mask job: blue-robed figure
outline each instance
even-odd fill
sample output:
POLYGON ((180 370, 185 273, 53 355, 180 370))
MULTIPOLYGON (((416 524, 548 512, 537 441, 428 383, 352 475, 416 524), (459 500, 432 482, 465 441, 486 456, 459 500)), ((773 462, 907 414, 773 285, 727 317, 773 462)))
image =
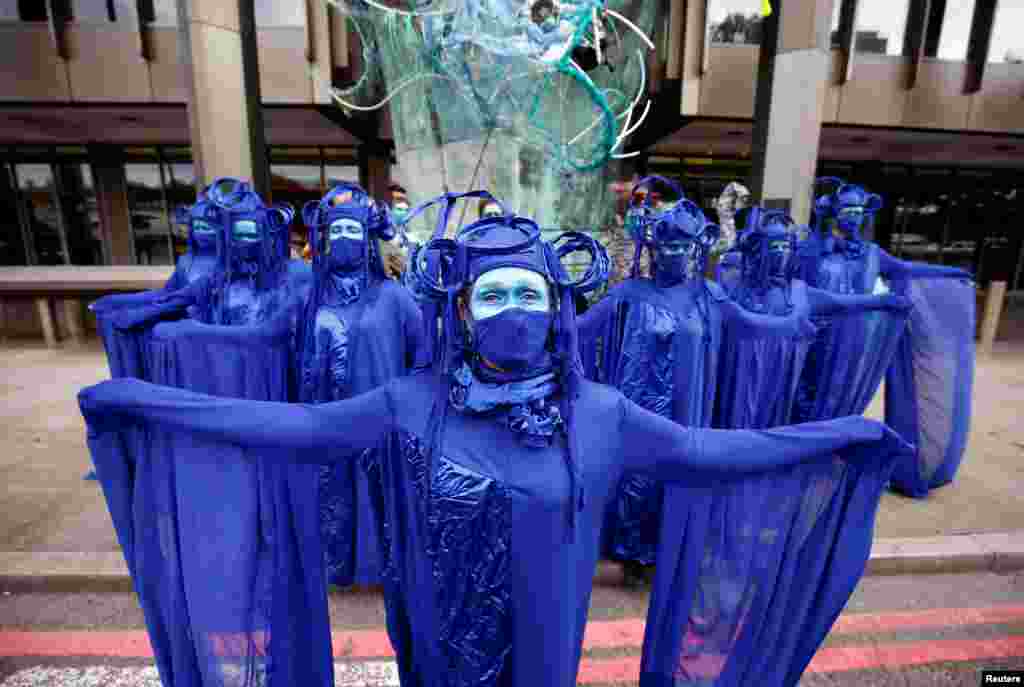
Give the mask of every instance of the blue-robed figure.
POLYGON ((125 330, 114 327, 113 316, 118 310, 148 306, 160 302, 171 294, 222 271, 224 250, 223 242, 224 226, 223 206, 240 193, 251 190, 245 181, 226 177, 217 179, 201 192, 192 206, 179 208, 175 215, 175 221, 187 227, 187 253, 178 259, 173 273, 161 289, 131 294, 117 294, 104 297, 89 305, 97 319, 98 331, 104 344, 112 377, 126 376, 144 378, 144 357, 141 338, 144 334, 139 330, 125 330))
MULTIPOLYGON (((814 232, 800 247, 800 269, 804 279, 813 286, 833 292, 863 294, 884 288, 905 296, 912 304, 906 334, 900 341, 895 358, 886 376, 885 412, 887 423, 917 448, 917 459, 900 465, 893 476, 893 487, 909 496, 924 497, 929 490, 951 482, 962 459, 969 432, 975 353, 975 287, 969 273, 956 267, 909 262, 894 257, 861 236, 861 231, 882 206, 882 199, 860 187, 830 178, 838 187, 815 200, 814 232)), ((829 349, 822 343, 817 350, 826 357, 829 349)), ((807 419, 822 419, 820 414, 807 419)))
MULTIPOLYGON (((584 368, 591 379, 614 386, 638 405, 687 427, 710 427, 713 423, 725 332, 730 332, 735 346, 742 340, 762 342, 769 347, 783 346, 790 349, 813 336, 814 328, 804 314, 786 318, 747 311, 729 298, 721 286, 704 278, 707 251, 718 239, 718 230, 671 180, 651 176, 638 182, 631 196, 639 198, 638 190, 653 186, 673 205, 659 209, 650 205, 650 193, 629 209, 631 235, 635 243, 632 274, 586 312, 580 322, 580 342, 584 368), (642 276, 640 266, 644 250, 650 254, 651 276, 642 276)), ((643 474, 627 474, 610 509, 605 530, 606 555, 614 559, 646 565, 655 564, 662 521, 672 519, 662 505, 662 486, 643 474)), ((797 360, 790 356, 784 369, 761 369, 749 358, 744 369, 734 371, 742 378, 756 374, 758 384, 785 385, 797 360)), ((627 565, 627 577, 637 574, 627 565)))
POLYGON ((445 350, 434 372, 398 377, 365 394, 319 404, 290 404, 223 398, 124 378, 87 388, 79 396, 92 452, 140 599, 162 679, 179 687, 222 684, 326 687, 334 681, 319 524, 306 467, 354 460, 371 450, 372 497, 380 514, 387 627, 405 687, 570 687, 575 685, 605 513, 624 474, 640 472, 685 491, 671 547, 658 553, 667 575, 657 581, 645 635, 641 685, 754 684, 793 687, 830 628, 866 564, 878 495, 907 446, 879 423, 855 417, 769 430, 716 430, 686 427, 640 407, 612 388, 584 380, 577 346, 573 296, 600 281, 599 268, 574 284, 535 222, 510 215, 476 221, 454 237, 428 243, 449 265, 443 286, 424 278, 423 290, 442 304, 445 350), (224 481, 250 463, 281 467, 286 477, 257 489, 224 481), (166 479, 159 466, 188 466, 190 481, 166 479))
MULTIPOLYGON (((312 201, 303 208, 303 220, 309 229, 313 260, 314 286, 299 324, 299 402, 322 403, 345 399, 371 390, 427 364, 422 317, 413 296, 400 284, 386 278, 376 240, 393 238, 395 232, 385 205, 377 204, 356 184, 343 183, 330 190, 320 201, 312 201)), ((377 584, 380 580, 379 530, 374 515, 368 476, 362 465, 380 462, 369 454, 361 459, 321 466, 318 492, 322 537, 328 581, 335 584, 377 584)))
POLYGON ((813 337, 795 338, 766 337, 727 322, 720 361, 714 426, 727 428, 780 426, 792 422, 861 413, 876 393, 905 328, 910 303, 898 295, 839 294, 815 288, 795 276, 797 241, 795 224, 785 212, 754 207, 741 209, 736 216, 740 233, 734 250, 724 254, 717 268, 717 278, 732 298, 747 311, 812 322, 815 330, 831 330, 834 334, 828 360, 820 359, 811 383, 820 390, 819 407, 811 408, 807 417, 799 418, 797 403, 809 353, 813 357, 813 337))

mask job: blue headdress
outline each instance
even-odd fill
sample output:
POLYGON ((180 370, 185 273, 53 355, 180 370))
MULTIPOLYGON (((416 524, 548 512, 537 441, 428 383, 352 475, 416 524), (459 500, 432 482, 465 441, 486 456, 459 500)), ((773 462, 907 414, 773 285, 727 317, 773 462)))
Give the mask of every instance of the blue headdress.
MULTIPOLYGON (((788 286, 795 272, 797 240, 795 223, 786 212, 779 210, 768 210, 755 206, 737 211, 737 219, 743 222, 744 228, 737 240, 737 248, 741 254, 741 268, 743 276, 741 291, 763 292, 774 284, 785 287, 787 307, 792 308, 788 286), (789 244, 790 261, 781 275, 773 275, 769 257, 771 244, 782 240, 789 244)), ((744 305, 753 306, 753 302, 744 305)))
POLYGON ((628 213, 633 219, 630 225, 630 234, 635 246, 630 278, 639 278, 641 257, 644 250, 648 250, 652 272, 656 269, 656 247, 663 242, 685 239, 694 240, 698 246, 697 273, 703 274, 710 249, 718 239, 720 232, 718 225, 708 221, 698 206, 686 198, 681 188, 673 180, 653 175, 642 179, 633 187, 628 213), (679 200, 665 211, 658 211, 651 204, 651 194, 647 194, 639 205, 635 202, 639 189, 654 188, 656 184, 674 191, 679 200))
POLYGON ((458 306, 460 297, 480 274, 502 267, 517 267, 537 272, 546 278, 556 294, 555 308, 550 341, 552 356, 562 391, 559 401, 559 411, 567 427, 568 461, 573 495, 568 516, 572 533, 575 529, 578 512, 583 508, 584 498, 573 408, 582 382, 582 366, 578 350, 573 293, 586 293, 601 287, 607 279, 610 261, 604 249, 592 238, 579 232, 567 232, 552 242, 542 240, 539 226, 529 218, 507 214, 479 220, 458 231, 454 239, 434 238, 424 248, 428 251, 437 251, 442 266, 441 283, 423 262, 414 260, 411 269, 420 292, 443 304, 443 332, 440 371, 448 383, 440 385, 441 395, 431 412, 430 443, 428 450, 428 469, 433 469, 432 462, 442 435, 452 385, 457 383, 456 375, 467 364, 472 364, 475 354, 458 306), (576 251, 589 251, 592 259, 587 273, 577 282, 572 282, 561 262, 562 257, 576 251))

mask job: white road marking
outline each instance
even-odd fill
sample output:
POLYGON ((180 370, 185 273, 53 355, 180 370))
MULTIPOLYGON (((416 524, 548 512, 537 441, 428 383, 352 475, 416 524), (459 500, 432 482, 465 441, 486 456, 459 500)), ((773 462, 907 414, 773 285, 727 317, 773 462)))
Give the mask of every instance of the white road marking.
MULTIPOLYGON (((0 682, 0 687, 161 687, 156 666, 134 667, 87 666, 78 668, 37 666, 18 671, 0 682)), ((335 664, 335 687, 399 687, 397 664, 389 660, 335 664)))

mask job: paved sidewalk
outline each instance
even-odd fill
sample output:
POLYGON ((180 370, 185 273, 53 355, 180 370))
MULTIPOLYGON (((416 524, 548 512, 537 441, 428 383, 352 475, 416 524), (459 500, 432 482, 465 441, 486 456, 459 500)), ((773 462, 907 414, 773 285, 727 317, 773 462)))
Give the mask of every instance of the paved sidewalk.
MULTIPOLYGON (((0 480, 4 485, 0 500, 0 552, 111 552, 119 549, 98 483, 81 479, 90 467, 83 423, 75 400, 78 388, 108 378, 102 346, 95 339, 79 349, 48 350, 40 344, 18 342, 0 347, 0 480)), ((1024 529, 1024 421, 1024 345, 1000 342, 992 358, 979 360, 976 377, 973 430, 964 464, 955 483, 933 493, 926 501, 915 501, 892 494, 884 496, 876 528, 876 538, 934 537, 1024 529)), ((880 401, 868 413, 880 416, 880 401)))

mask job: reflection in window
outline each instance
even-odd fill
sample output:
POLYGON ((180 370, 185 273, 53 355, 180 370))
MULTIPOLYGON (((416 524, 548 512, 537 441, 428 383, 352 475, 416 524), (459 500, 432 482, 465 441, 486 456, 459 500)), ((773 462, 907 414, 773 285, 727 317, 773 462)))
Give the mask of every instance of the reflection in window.
POLYGON ((0 21, 16 21, 20 20, 18 9, 18 4, 16 0, 0 0, 0 21))
POLYGON ((89 165, 82 163, 59 164, 58 170, 60 177, 61 201, 60 205, 63 215, 65 232, 72 265, 102 265, 107 263, 104 252, 103 238, 93 179, 89 165))
POLYGON ((760 44, 761 35, 760 0, 710 0, 707 11, 709 39, 711 43, 728 44, 760 44))
POLYGON ((1024 3, 1019 0, 1002 0, 997 6, 990 42, 988 61, 998 63, 1024 64, 1024 33, 1021 29, 1024 24, 1024 3))
MULTIPOLYGON (((194 165, 188 161, 183 163, 169 163, 165 165, 165 192, 169 213, 172 220, 178 207, 195 204, 196 197, 194 165)), ((175 257, 179 257, 187 251, 188 227, 172 223, 172 239, 175 257)))
POLYGON ((835 48, 839 47, 840 43, 839 29, 841 12, 843 0, 833 0, 833 13, 831 23, 831 47, 835 48))
POLYGON ((26 243, 18 212, 14 181, 9 164, 2 164, 0 168, 0 212, 6 221, 0 223, 0 265, 9 266, 28 265, 28 257, 25 249, 26 243))
POLYGON ((962 61, 966 58, 968 44, 975 4, 975 0, 957 0, 946 2, 937 49, 932 56, 943 60, 962 61))
POLYGON ((138 4, 140 20, 155 26, 177 26, 178 20, 177 0, 139 0, 138 4))
POLYGON ((170 223, 165 204, 159 163, 130 163, 125 165, 125 175, 127 184, 130 216, 130 222, 137 264, 152 265, 162 265, 173 264, 170 240, 170 223))
POLYGON ((69 258, 59 216, 53 170, 49 164, 21 164, 16 166, 15 173, 25 213, 34 254, 32 264, 47 265, 69 264, 69 258))
POLYGON ((117 10, 121 10, 124 8, 115 6, 123 3, 112 3, 108 4, 107 0, 74 0, 72 9, 74 18, 77 22, 96 23, 104 23, 117 21, 119 17, 117 10))
POLYGON ((359 183, 359 171, 357 166, 333 165, 328 163, 325 167, 325 176, 327 189, 329 189, 339 182, 345 181, 355 183, 359 183))
POLYGON ((902 55, 904 37, 909 7, 909 0, 860 0, 857 13, 857 28, 855 36, 855 50, 859 53, 886 55, 902 55))
POLYGON ((257 26, 264 27, 291 26, 305 26, 306 22, 305 9, 303 0, 255 0, 255 18, 257 26))

